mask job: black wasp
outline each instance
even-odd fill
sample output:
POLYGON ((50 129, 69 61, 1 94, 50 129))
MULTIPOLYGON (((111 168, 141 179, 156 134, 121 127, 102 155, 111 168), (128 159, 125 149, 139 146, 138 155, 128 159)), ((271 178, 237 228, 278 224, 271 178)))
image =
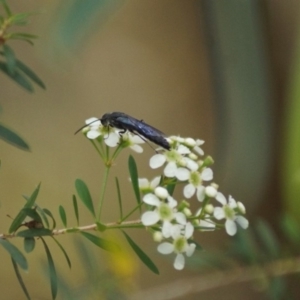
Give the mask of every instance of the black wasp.
MULTIPOLYGON (((99 119, 103 126, 109 127, 115 127, 113 128, 121 129, 120 134, 122 134, 128 131, 141 137, 141 138, 145 138, 154 143, 164 148, 165 149, 170 150, 170 145, 161 131, 144 122, 143 120, 139 120, 121 112, 114 112, 110 113, 106 113, 99 119)), ((88 124, 83 127, 79 129, 76 133, 86 126, 90 126, 88 124)))

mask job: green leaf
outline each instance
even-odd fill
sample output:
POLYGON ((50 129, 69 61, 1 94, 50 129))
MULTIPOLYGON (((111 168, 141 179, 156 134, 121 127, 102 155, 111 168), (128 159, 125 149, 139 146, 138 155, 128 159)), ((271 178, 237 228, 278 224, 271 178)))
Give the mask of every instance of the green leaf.
POLYGON ((299 224, 296 220, 295 218, 288 214, 286 214, 282 217, 281 222, 281 226, 286 238, 294 245, 298 248, 300 245, 300 229, 299 224))
POLYGON ((17 234, 17 236, 24 237, 34 237, 51 236, 52 234, 52 230, 45 228, 29 228, 31 229, 22 230, 24 231, 19 231, 17 234))
POLYGON ((18 13, 13 15, 9 18, 9 22, 10 24, 19 25, 24 25, 28 23, 28 17, 34 14, 35 13, 18 13))
POLYGON ((19 33, 13 32, 15 33, 10 33, 6 35, 5 34, 5 39, 36 39, 39 37, 36 35, 25 33, 19 33))
POLYGON ((3 45, 4 55, 6 59, 6 63, 8 72, 13 76, 15 74, 16 68, 16 59, 15 54, 12 48, 6 44, 3 45))
MULTIPOLYGON (((21 210, 15 218, 12 223, 9 229, 9 233, 15 232, 18 229, 25 219, 27 215, 25 211, 23 210, 21 210)), ((29 198, 27 202, 25 204, 23 208, 30 208, 34 205, 39 192, 40 187, 40 183, 29 198)))
POLYGON ((42 237, 41 239, 42 241, 44 246, 47 257, 49 269, 50 282, 51 288, 52 299, 55 299, 57 295, 57 285, 58 281, 57 280, 57 276, 55 267, 53 259, 49 249, 44 239, 42 237))
POLYGON ((43 224, 42 221, 41 217, 34 208, 25 208, 21 209, 26 213, 26 215, 42 225, 43 224))
POLYGON ((25 237, 24 240, 24 248, 26 253, 29 253, 33 251, 35 247, 35 238, 31 237, 25 237))
POLYGON ((7 0, 0 0, 0 1, 2 4, 5 11, 8 16, 11 16, 12 14, 12 13, 6 1, 7 0))
POLYGON ((120 247, 116 244, 110 241, 106 240, 94 235, 87 232, 81 231, 81 234, 86 238, 97 246, 103 249, 104 250, 112 252, 116 252, 119 248, 120 247))
POLYGON ((81 179, 77 179, 75 182, 75 186, 78 194, 83 203, 88 209, 92 214, 95 218, 95 213, 93 204, 91 196, 87 186, 81 179))
POLYGON ((128 161, 128 166, 130 175, 133 188, 137 201, 138 205, 139 204, 141 203, 139 186, 138 183, 138 172, 137 168, 136 163, 132 155, 130 155, 128 161))
POLYGON ((15 273, 21 287, 28 300, 32 299, 31 298, 26 287, 24 282, 19 271, 18 265, 17 264, 11 256, 11 259, 15 273))
POLYGON ((117 177, 115 178, 117 190, 118 201, 120 210, 120 219, 122 219, 123 218, 123 214, 122 201, 121 195, 119 182, 117 177))
POLYGON ((6 63, 0 62, 0 70, 1 70, 13 80, 25 89, 30 92, 33 92, 34 90, 32 85, 27 79, 24 75, 22 75, 17 69, 12 76, 8 70, 8 68, 6 63))
POLYGON ((3 125, 0 124, 0 138, 16 147, 20 148, 20 149, 28 151, 30 150, 29 146, 20 136, 3 125))
POLYGON ((42 80, 37 76, 35 72, 22 62, 19 60, 17 60, 16 63, 17 67, 24 73, 34 82, 43 89, 46 89, 46 87, 42 80))
POLYGON ((269 259, 269 260, 273 260, 274 259, 279 258, 280 252, 280 247, 277 239, 276 238, 274 233, 270 227, 266 222, 262 220, 258 220, 256 224, 255 225, 256 232, 262 245, 265 252, 269 259))
POLYGON ((52 220, 53 223, 52 228, 53 230, 56 226, 56 222, 55 219, 52 214, 48 209, 44 208, 43 210, 45 214, 49 216, 52 220))
POLYGON ((63 247, 58 241, 59 240, 55 239, 52 235, 52 237, 55 242, 59 247, 63 253, 68 264, 69 268, 71 268, 71 262, 67 254, 67 253, 63 247))
POLYGON ((106 225, 99 222, 96 222, 97 228, 98 231, 103 232, 107 229, 107 226, 106 225))
POLYGON ((24 270, 28 270, 28 264, 26 259, 22 252, 15 246, 6 240, 0 238, 0 243, 8 252, 14 261, 24 270))
POLYGON ((63 206, 60 205, 59 208, 59 212, 62 222, 63 223, 66 228, 67 226, 67 219, 65 209, 64 210, 63 206))
POLYGON ((40 215, 43 221, 44 227, 49 228, 49 222, 47 216, 42 208, 41 208, 37 205, 36 204, 36 209, 40 215))
POLYGON ((77 223, 78 227, 79 225, 79 215, 78 206, 77 199, 75 195, 73 195, 73 205, 76 219, 77 223))
POLYGON ((155 264, 152 261, 131 238, 123 231, 122 231, 127 241, 132 248, 133 250, 141 260, 153 273, 158 274, 159 274, 159 271, 155 264))

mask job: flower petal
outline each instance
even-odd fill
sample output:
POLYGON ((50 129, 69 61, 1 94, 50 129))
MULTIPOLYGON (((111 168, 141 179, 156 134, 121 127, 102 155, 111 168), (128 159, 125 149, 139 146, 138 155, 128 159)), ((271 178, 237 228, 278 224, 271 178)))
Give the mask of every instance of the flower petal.
POLYGON ((189 221, 186 225, 185 232, 185 236, 188 240, 191 236, 192 237, 194 231, 194 227, 189 221))
POLYGON ((161 244, 157 247, 158 252, 160 252, 162 254, 169 254, 173 252, 174 251, 174 247, 173 244, 166 242, 165 242, 161 244))
POLYGON ((175 162, 169 162, 165 168, 164 171, 164 175, 167 177, 175 177, 175 172, 176 174, 177 167, 175 162))
POLYGON ((148 194, 146 194, 143 198, 143 202, 148 203, 146 204, 152 205, 157 207, 159 206, 161 202, 160 201, 154 194, 150 193, 148 194))
POLYGON ((218 192, 216 198, 217 201, 224 205, 228 204, 227 203, 227 201, 224 195, 220 192, 218 192))
POLYGON ((91 139, 95 139, 101 135, 99 131, 93 130, 91 130, 87 132, 87 138, 91 139))
POLYGON ((207 181, 212 180, 213 178, 213 172, 211 168, 207 168, 205 169, 204 169, 201 175, 202 180, 207 181))
POLYGON ((165 162, 166 161, 166 157, 164 155, 160 154, 155 154, 157 155, 152 156, 150 160, 150 164, 149 162, 151 168, 154 169, 161 167, 165 162))
POLYGON ((195 185, 189 184, 185 186, 183 192, 184 196, 188 199, 192 197, 195 193, 196 189, 194 186, 195 185))
POLYGON ((175 175, 177 179, 181 181, 185 181, 189 179, 190 175, 190 171, 185 168, 179 167, 181 168, 177 168, 176 172, 175 170, 175 175))
POLYGON ((196 193, 198 201, 202 202, 204 200, 205 196, 205 187, 203 186, 199 186, 197 189, 197 195, 196 193))
POLYGON ((249 224, 249 221, 245 218, 242 216, 237 216, 235 221, 244 229, 248 228, 249 224))
POLYGON ((196 248, 196 244, 192 243, 193 244, 188 245, 186 252, 186 255, 189 257, 193 254, 196 248))
POLYGON ((185 264, 185 260, 184 256, 181 253, 177 254, 177 255, 174 262, 174 268, 177 270, 181 270, 183 269, 185 264))
POLYGON ((150 226, 156 224, 159 220, 159 216, 157 212, 155 211, 147 211, 149 212, 145 212, 141 217, 141 220, 143 224, 143 225, 148 226, 150 226))
POLYGON ((175 215, 175 218, 177 222, 178 223, 182 225, 185 225, 186 223, 186 217, 183 213, 179 212, 178 211, 175 215))
POLYGON ((218 207, 217 206, 214 210, 214 217, 218 220, 225 218, 225 213, 223 209, 224 208, 218 207))
POLYGON ((227 219, 225 223, 225 226, 227 234, 229 234, 231 236, 235 235, 237 231, 237 227, 235 222, 231 220, 229 220, 227 219))

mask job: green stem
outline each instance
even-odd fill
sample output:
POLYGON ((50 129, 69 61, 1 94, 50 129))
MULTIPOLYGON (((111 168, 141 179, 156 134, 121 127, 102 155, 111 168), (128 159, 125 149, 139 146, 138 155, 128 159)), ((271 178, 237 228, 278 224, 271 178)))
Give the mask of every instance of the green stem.
POLYGON ((120 219, 119 223, 122 223, 124 221, 138 209, 145 203, 142 202, 138 205, 125 216, 124 217, 120 219))
POLYGON ((109 165, 107 166, 106 164, 104 175, 101 191, 99 202, 98 209, 98 216, 97 221, 100 222, 101 214, 104 198, 105 193, 107 185, 108 178, 110 169, 111 166, 109 165))
POLYGON ((204 219, 205 213, 205 208, 208 203, 209 203, 210 199, 210 198, 206 196, 203 202, 202 209, 200 214, 199 219, 204 219))

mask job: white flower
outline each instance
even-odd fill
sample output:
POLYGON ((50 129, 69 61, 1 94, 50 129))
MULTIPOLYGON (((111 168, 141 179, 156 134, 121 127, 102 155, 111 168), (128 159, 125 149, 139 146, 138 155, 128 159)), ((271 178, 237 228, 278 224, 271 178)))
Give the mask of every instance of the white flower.
POLYGON ((174 263, 174 268, 178 270, 182 270, 184 268, 185 262, 185 258, 183 254, 185 253, 188 257, 192 255, 193 254, 196 247, 197 246, 193 243, 188 243, 188 239, 192 236, 194 228, 191 223, 188 222, 184 228, 181 227, 183 226, 177 225, 178 229, 179 228, 173 236, 173 243, 165 242, 159 245, 157 249, 161 254, 169 254, 173 252, 177 253, 176 254, 176 257, 174 263))
POLYGON ((216 199, 218 201, 224 206, 222 207, 216 207, 214 210, 214 216, 217 220, 226 219, 225 226, 226 231, 229 235, 233 236, 237 231, 237 227, 236 223, 237 223, 244 229, 248 228, 249 223, 247 219, 242 216, 238 215, 237 215, 236 211, 238 208, 238 206, 235 200, 230 196, 229 195, 229 199, 228 204, 225 197, 222 193, 218 192, 216 199))
POLYGON ((197 198, 199 201, 203 201, 205 196, 205 188, 202 184, 203 181, 207 181, 212 180, 213 176, 213 172, 210 168, 206 168, 200 173, 197 171, 189 171, 189 175, 188 179, 189 183, 184 188, 183 192, 185 197, 189 199, 190 198, 194 195, 197 190, 197 198))
POLYGON ((131 134, 127 131, 126 133, 122 134, 122 142, 124 146, 125 147, 129 147, 134 151, 138 153, 142 153, 143 152, 143 148, 138 144, 142 144, 146 142, 140 137, 141 136, 131 134))
POLYGON ((161 178, 161 176, 156 176, 151 182, 146 178, 140 178, 138 179, 139 189, 143 192, 150 192, 154 191, 155 188, 159 185, 161 178))
POLYGON ((197 139, 196 142, 196 144, 193 148, 193 149, 196 153, 200 155, 204 155, 204 151, 198 146, 200 146, 204 144, 204 141, 199 139, 197 139))

